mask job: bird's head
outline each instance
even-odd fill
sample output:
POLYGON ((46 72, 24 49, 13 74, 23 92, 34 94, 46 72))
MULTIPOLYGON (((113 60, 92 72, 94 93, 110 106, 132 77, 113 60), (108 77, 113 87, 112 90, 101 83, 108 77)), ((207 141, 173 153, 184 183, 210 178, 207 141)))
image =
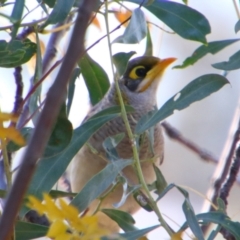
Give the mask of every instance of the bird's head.
POLYGON ((165 70, 170 64, 176 60, 176 58, 172 58, 160 59, 156 57, 148 56, 142 56, 144 57, 139 57, 129 61, 125 72, 120 80, 123 88, 125 89, 125 93, 127 93, 128 97, 131 96, 130 98, 138 98, 144 95, 150 99, 153 98, 155 99, 155 95, 161 78, 165 70))

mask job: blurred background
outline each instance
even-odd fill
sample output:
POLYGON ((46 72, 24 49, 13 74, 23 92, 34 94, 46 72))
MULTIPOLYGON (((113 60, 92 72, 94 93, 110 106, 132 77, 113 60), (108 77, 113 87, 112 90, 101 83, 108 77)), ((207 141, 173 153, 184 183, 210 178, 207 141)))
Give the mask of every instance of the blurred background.
MULTIPOLYGON (((235 111, 239 108, 240 70, 228 72, 227 77, 230 83, 217 92, 203 100, 193 104, 185 110, 176 112, 166 120, 187 138, 214 155, 219 160, 223 154, 223 150, 228 140, 232 140, 234 132, 230 131, 235 111)), ((190 150, 165 136, 165 158, 161 169, 168 183, 174 183, 181 186, 186 186, 204 195, 213 186, 214 180, 213 176, 217 166, 216 164, 206 162, 190 150)), ((223 72, 213 68, 211 64, 228 60, 230 56, 239 50, 239 42, 231 45, 215 55, 207 55, 192 66, 185 69, 167 69, 159 88, 157 97, 159 107, 191 81, 204 74, 213 73, 223 74, 223 72)), ((234 27, 239 18, 233 1, 219 0, 189 0, 188 5, 202 13, 209 20, 211 27, 211 32, 207 37, 208 42, 211 41, 240 38, 235 32, 234 27)), ((183 39, 176 34, 170 34, 152 25, 151 30, 155 56, 163 58, 176 56, 177 60, 173 65, 179 65, 199 47, 199 43, 183 39)), ((176 190, 171 190, 159 203, 160 211, 170 219, 168 221, 176 230, 185 220, 182 210, 183 196, 176 190)), ((13 107, 15 88, 13 73, 9 69, 0 68, 0 102, 1 110, 10 112, 13 107)), ((75 128, 79 125, 89 109, 89 100, 86 88, 81 78, 76 81, 76 92, 70 118, 75 128)), ((90 55, 105 69, 111 80, 112 75, 106 38, 89 51, 90 55)), ((240 185, 236 183, 231 191, 227 208, 228 215, 234 220, 240 221, 240 185)), ((158 223, 156 215, 142 210, 134 215, 137 227, 144 228, 158 223)), ((91 25, 86 38, 86 46, 90 45, 106 33, 103 16, 98 16, 101 29, 91 25)), ((134 45, 112 44, 113 53, 133 51, 137 52, 136 56, 142 55, 145 50, 145 39, 141 43, 134 45)), ((204 198, 189 190, 191 202, 196 213, 200 213, 203 208, 204 198)), ((29 80, 32 75, 31 67, 23 67, 24 95, 29 91, 29 80)), ((149 240, 162 239, 169 239, 168 235, 161 228, 149 233, 149 240)), ((164 24, 145 11, 147 19, 164 29, 170 31, 164 24)), ((40 8, 25 18, 27 23, 38 18, 42 15, 40 8)), ((59 56, 63 55, 67 48, 68 40, 66 36, 59 45, 59 56)), ((45 93, 51 84, 58 69, 46 80, 44 85, 45 93)), ((111 35, 111 41, 123 33, 125 27, 122 27, 111 35)), ((110 30, 114 28, 119 24, 113 15, 110 19, 110 30)), ((33 9, 38 2, 28 0, 25 4, 33 9)), ((40 39, 46 43, 49 35, 40 35, 40 39)), ((1 33, 1 39, 9 39, 8 33, 1 33)), ((15 167, 21 155, 19 154, 15 161, 15 167)), ((130 10, 135 8, 134 4, 129 4, 130 10)), ((1 26, 6 26, 7 22, 1 21, 1 26)), ((112 5, 112 8, 118 7, 118 5, 112 5)), ((236 121, 233 129, 237 128, 236 121)), ((187 235, 183 239, 190 239, 187 235)), ((223 239, 220 235, 217 239, 223 239)), ((234 2, 238 5, 239 1, 234 2)))

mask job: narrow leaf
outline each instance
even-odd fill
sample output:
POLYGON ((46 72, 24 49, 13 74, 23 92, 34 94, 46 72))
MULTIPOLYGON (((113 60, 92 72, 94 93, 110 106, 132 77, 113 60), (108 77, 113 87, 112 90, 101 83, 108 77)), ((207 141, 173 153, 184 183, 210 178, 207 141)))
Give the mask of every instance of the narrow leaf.
POLYGON ((53 9, 45 23, 44 22, 43 28, 50 24, 56 24, 60 22, 63 22, 67 17, 73 5, 75 0, 67 0, 69 1, 63 0, 56 0, 56 2, 53 9))
POLYGON ((187 107, 194 102, 198 101, 221 89, 224 85, 228 83, 228 80, 224 77, 220 75, 216 74, 208 74, 199 77, 191 82, 184 88, 178 93, 171 98, 154 114, 150 118, 145 124, 141 120, 141 118, 139 122, 142 124, 137 124, 135 131, 138 135, 143 132, 169 116, 173 114, 174 110, 181 110, 187 107))
MULTIPOLYGON (((211 29, 208 21, 205 16, 200 13, 194 9, 182 4, 170 1, 154 1, 152 4, 143 6, 152 13, 158 18, 162 21, 174 31, 182 37, 186 39, 197 41, 204 43, 207 43, 206 39, 206 35, 210 33, 211 29)), ((142 4, 142 0, 127 0, 134 3, 142 4)))
POLYGON ((72 200, 71 204, 75 205, 79 210, 80 211, 82 211, 86 209, 92 201, 99 197, 112 183, 115 179, 120 171, 127 166, 131 164, 132 164, 132 160, 118 160, 108 164, 105 168, 96 175, 89 180, 88 182, 76 197, 72 200))
MULTIPOLYGON (((216 211, 214 212, 209 212, 196 215, 197 220, 203 222, 203 224, 214 223, 218 224, 225 228, 226 229, 232 234, 234 235, 236 239, 240 239, 240 223, 238 222, 231 221, 231 219, 225 214, 221 212, 216 211)), ((184 223, 182 227, 181 226, 181 230, 183 230, 187 228, 187 223, 184 223)))
POLYGON ((17 220, 15 227, 15 232, 16 240, 20 240, 33 239, 42 237, 46 236, 46 235, 48 231, 48 227, 36 224, 26 222, 18 221, 17 220))
POLYGON ((235 25, 235 28, 234 29, 236 34, 240 29, 240 21, 239 19, 235 25))
POLYGON ((81 72, 79 68, 75 68, 72 73, 70 78, 68 88, 67 105, 67 113, 68 117, 71 109, 75 88, 75 82, 77 78, 77 76, 78 78, 81 72))
POLYGON ((75 197, 76 195, 76 193, 68 192, 61 191, 57 190, 51 190, 49 193, 50 197, 54 199, 58 198, 67 197, 75 197))
POLYGON ((220 62, 218 63, 212 64, 213 67, 219 69, 227 71, 235 70, 240 68, 240 50, 238 51, 229 58, 229 61, 220 62))
POLYGON ((118 75, 121 76, 123 75, 126 69, 127 65, 128 62, 131 57, 135 54, 137 53, 134 51, 132 51, 127 53, 123 52, 120 52, 114 55, 113 56, 113 62, 117 70, 118 75))
POLYGON ((90 55, 84 54, 86 55, 82 58, 81 58, 78 64, 81 70, 82 74, 83 77, 89 92, 90 98, 92 105, 94 105, 100 101, 109 89, 110 85, 109 81, 108 76, 102 67, 89 56, 90 55))
POLYGON ((143 229, 132 231, 126 232, 128 233, 123 233, 119 234, 119 235, 124 238, 122 239, 129 240, 135 240, 146 235, 146 234, 159 227, 160 227, 160 225, 157 225, 143 229))
POLYGON ((118 224, 120 228, 126 232, 136 230, 136 227, 134 227, 135 221, 131 215, 129 213, 115 209, 101 209, 101 211, 111 218, 113 220, 118 224))
POLYGON ((191 205, 189 200, 187 199, 186 199, 183 204, 183 211, 187 220, 187 223, 195 236, 198 240, 204 240, 203 232, 202 231, 199 225, 193 209, 191 205))
POLYGON ((144 14, 140 8, 136 8, 132 13, 132 16, 130 21, 124 32, 122 36, 117 37, 113 42, 114 43, 118 43, 133 44, 138 43, 146 36, 147 32, 147 26, 144 14))
POLYGON ((146 46, 145 53, 142 55, 147 56, 152 56, 153 54, 153 47, 150 31, 148 26, 147 31, 146 46))
MULTIPOLYGON (((40 199, 42 198, 42 192, 49 192, 56 182, 62 176, 70 162, 76 154, 93 133, 99 129, 102 125, 116 117, 119 116, 119 107, 118 109, 118 113, 111 114, 110 115, 106 109, 103 114, 97 117, 90 119, 79 127, 74 130, 72 139, 70 143, 66 149, 60 154, 47 159, 43 159, 40 161, 33 177, 27 193, 27 195, 33 195, 40 199)), ((21 215, 25 214, 27 210, 26 207, 21 211, 21 215)))
POLYGON ((229 39, 231 40, 227 40, 210 42, 209 41, 208 45, 203 45, 198 48, 193 52, 192 56, 185 59, 182 65, 179 65, 173 67, 175 68, 185 68, 190 65, 192 65, 207 54, 209 53, 214 54, 220 51, 231 44, 235 43, 236 42, 240 40, 238 39, 229 39))
POLYGON ((155 165, 154 163, 153 165, 156 176, 157 180, 156 178, 156 191, 157 189, 156 193, 158 194, 161 194, 163 191, 167 186, 168 185, 160 169, 156 166, 155 165))
POLYGON ((19 1, 15 1, 14 6, 12 11, 10 21, 11 19, 11 21, 14 25, 14 26, 11 33, 13 39, 14 38, 15 38, 18 31, 18 29, 20 25, 21 20, 24 8, 25 1, 23 0, 17 0, 19 1))

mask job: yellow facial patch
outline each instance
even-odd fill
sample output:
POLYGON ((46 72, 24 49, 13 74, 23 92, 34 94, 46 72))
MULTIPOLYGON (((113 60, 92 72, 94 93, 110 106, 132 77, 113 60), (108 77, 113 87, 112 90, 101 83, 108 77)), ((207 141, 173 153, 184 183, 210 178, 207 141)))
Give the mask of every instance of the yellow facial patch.
POLYGON ((138 79, 142 77, 138 72, 142 71, 140 70, 146 71, 145 67, 143 66, 138 66, 134 68, 133 68, 130 73, 129 76, 130 78, 134 80, 138 79))

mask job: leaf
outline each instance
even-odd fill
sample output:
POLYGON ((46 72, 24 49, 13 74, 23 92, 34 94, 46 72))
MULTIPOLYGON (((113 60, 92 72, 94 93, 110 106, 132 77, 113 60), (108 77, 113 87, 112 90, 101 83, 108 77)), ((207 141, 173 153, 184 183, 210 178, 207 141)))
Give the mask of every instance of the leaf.
POLYGON ((21 20, 24 8, 24 5, 25 1, 23 0, 18 0, 20 1, 15 1, 14 6, 12 11, 10 20, 12 20, 10 21, 14 24, 14 28, 13 26, 11 34, 12 38, 15 38, 18 31, 18 29, 20 25, 21 20))
POLYGON ((102 209, 100 210, 104 213, 118 224, 120 228, 126 232, 136 230, 136 229, 135 225, 134 227, 135 221, 132 216, 128 213, 120 210, 114 209, 102 209))
POLYGON ((118 75, 121 76, 123 75, 126 69, 127 65, 128 62, 131 57, 135 54, 137 53, 135 51, 131 51, 127 53, 123 52, 115 53, 117 54, 113 55, 113 62, 117 70, 118 75))
MULTIPOLYGON (((231 221, 231 219, 225 214, 221 212, 216 211, 214 212, 209 212, 196 215, 197 220, 199 221, 203 221, 203 224, 214 223, 221 225, 224 228, 234 235, 236 239, 240 239, 240 223, 238 222, 231 221)), ((187 225, 187 223, 184 223, 180 230, 182 230, 186 229, 187 225)))
POLYGON ((51 190, 49 193, 50 197, 54 199, 58 198, 67 197, 75 197, 76 195, 76 193, 68 192, 61 191, 57 190, 51 190))
POLYGON ((60 22, 63 22, 67 17, 73 5, 75 0, 67 0, 69 1, 63 0, 56 0, 56 2, 53 9, 45 23, 43 24, 42 28, 45 28, 47 25, 52 24, 56 24, 60 22))
POLYGON ((159 194, 163 192, 163 191, 167 186, 168 185, 160 169, 154 164, 153 165, 156 176, 156 191, 157 189, 156 193, 159 194))
POLYGON ((85 56, 81 58, 78 64, 81 70, 82 74, 83 77, 89 92, 90 98, 92 105, 94 105, 100 101, 104 96, 108 90, 110 86, 108 76, 102 67, 96 62, 87 54, 85 54, 85 56))
MULTIPOLYGON (((56 0, 44 0, 43 2, 51 8, 53 8, 56 2, 56 0)), ((37 1, 41 2, 39 0, 37 1)))
MULTIPOLYGON (((143 6, 147 9, 179 35, 184 38, 187 39, 201 42, 206 44, 207 43, 206 39, 206 35, 210 33, 211 29, 208 21, 204 15, 193 9, 185 5, 174 2, 168 1, 155 1, 150 5, 143 6)), ((130 2, 141 4, 143 0, 127 0, 130 2)))
POLYGON ((229 39, 231 40, 227 40, 210 42, 209 41, 208 45, 203 45, 198 48, 193 52, 192 56, 185 59, 182 65, 174 66, 174 68, 185 68, 190 65, 192 65, 207 54, 209 53, 214 54, 220 51, 231 44, 235 43, 235 42, 240 40, 240 39, 229 39))
POLYGON ((196 217, 192 206, 191 205, 189 200, 187 196, 187 198, 184 202, 182 207, 189 226, 196 238, 196 239, 200 240, 204 240, 203 232, 202 231, 199 225, 196 217))
MULTIPOLYGON (((33 131, 33 128, 25 127, 26 128, 22 128, 20 131, 21 136, 24 138, 25 142, 26 143, 30 137, 33 131)), ((19 145, 13 142, 14 141, 9 141, 9 143, 7 145, 7 151, 10 152, 14 152, 18 150, 23 147, 23 145, 19 145)))
POLYGON ((16 240, 20 240, 33 239, 43 237, 47 234, 48 230, 48 227, 40 225, 27 222, 17 221, 15 227, 15 232, 16 240))
POLYGON ((81 72, 79 68, 75 68, 72 73, 69 81, 68 89, 67 106, 67 113, 68 117, 71 109, 75 88, 75 82, 77 78, 77 76, 78 78, 81 72))
POLYGON ((236 34, 240 29, 240 21, 239 19, 235 25, 235 28, 234 29, 236 34))
POLYGON ((73 132, 73 128, 71 122, 67 119, 66 112, 66 107, 64 103, 60 111, 59 115, 56 120, 56 123, 52 131, 50 138, 46 147, 45 150, 43 157, 45 158, 52 157, 52 156, 60 154, 69 144, 71 140, 73 132))
POLYGON ((227 71, 239 69, 240 67, 240 50, 238 51, 229 58, 229 61, 220 62, 218 63, 212 64, 213 67, 219 69, 227 71))
POLYGON ((132 13, 132 16, 129 23, 124 32, 123 35, 120 36, 115 39, 112 43, 120 43, 131 44, 138 43, 146 36, 147 32, 147 26, 144 14, 140 8, 136 8, 132 13))
POLYGON ((157 225, 143 229, 138 230, 130 231, 126 233, 124 233, 118 234, 122 237, 124 238, 122 239, 129 240, 135 240, 145 235, 155 229, 159 227, 160 227, 160 225, 157 225))
POLYGON ((157 123, 161 121, 169 116, 173 114, 174 110, 181 110, 187 107, 194 102, 198 101, 206 97, 222 88, 225 84, 229 83, 227 79, 221 75, 215 74, 208 74, 201 76, 196 79, 192 81, 178 93, 171 98, 157 111, 150 117, 148 121, 144 123, 141 118, 135 129, 135 133, 140 134, 157 123))
POLYGON ((6 40, 0 40, 0 67, 11 68, 16 67, 23 64, 30 60, 31 57, 36 53, 36 49, 37 45, 29 40, 27 39, 26 39, 22 41, 16 40, 12 40, 9 42, 4 41, 6 40))
MULTIPOLYGON (((91 136, 97 130, 108 121, 120 115, 120 108, 113 107, 115 108, 106 109, 99 113, 97 117, 93 117, 79 127, 74 130, 72 139, 68 146, 62 153, 57 155, 50 158, 41 159, 38 164, 38 166, 33 177, 27 193, 27 195, 33 195, 40 199, 42 198, 42 192, 49 192, 54 185, 64 172, 72 159, 84 144, 91 136), (110 115, 109 112, 113 112, 110 115)), ((22 217, 27 211, 26 207, 24 207, 21 212, 22 217)))
POLYGON ((142 55, 147 56, 152 56, 153 54, 153 47, 150 31, 148 26, 147 30, 147 34, 146 45, 145 53, 142 55))
POLYGON ((107 166, 97 174, 90 179, 80 192, 71 202, 71 204, 75 206, 81 211, 85 210, 90 204, 91 202, 97 198, 110 186, 117 176, 122 169, 131 164, 132 164, 132 160, 118 160, 107 164, 107 166))

